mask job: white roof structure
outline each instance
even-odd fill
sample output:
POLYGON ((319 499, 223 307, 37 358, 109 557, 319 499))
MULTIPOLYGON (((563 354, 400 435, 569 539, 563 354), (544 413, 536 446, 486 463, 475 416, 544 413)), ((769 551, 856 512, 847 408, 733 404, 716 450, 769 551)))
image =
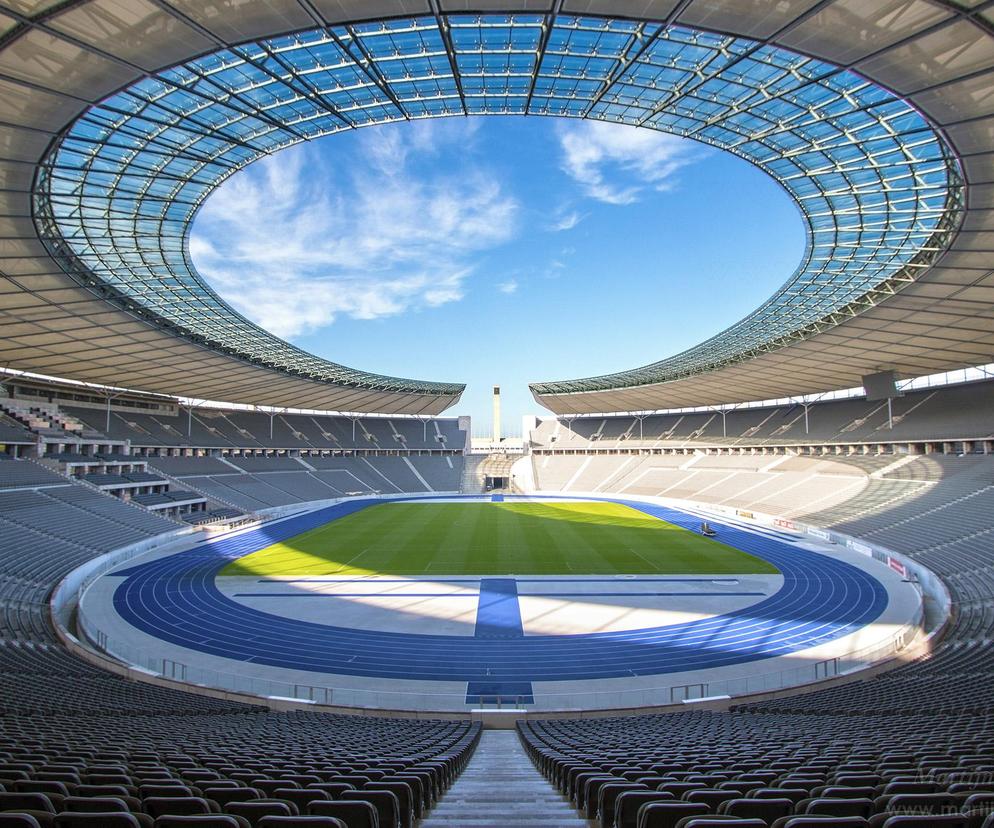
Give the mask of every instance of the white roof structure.
POLYGON ((641 410, 750 401, 851 387, 865 374, 888 368, 908 377, 992 361, 994 350, 994 1, 914 0, 396 0, 0 0, 0 361, 7 367, 145 391, 263 405, 435 415, 458 401, 463 385, 379 376, 319 359, 287 344, 237 314, 199 277, 188 258, 187 235, 195 212, 217 185, 254 159, 299 141, 384 122, 465 114, 528 114, 594 118, 669 131, 727 149, 768 171, 793 195, 808 223, 808 248, 802 265, 764 305, 727 330, 682 354, 609 376, 532 385, 536 399, 557 413, 641 410))

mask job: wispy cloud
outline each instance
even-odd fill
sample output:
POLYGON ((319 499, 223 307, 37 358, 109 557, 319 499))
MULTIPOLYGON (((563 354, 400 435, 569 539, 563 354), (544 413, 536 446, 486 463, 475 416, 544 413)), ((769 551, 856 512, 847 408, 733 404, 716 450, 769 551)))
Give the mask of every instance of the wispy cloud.
POLYGON ((408 160, 421 160, 432 159, 455 148, 464 154, 475 146, 482 119, 478 118, 454 119, 420 120, 399 128, 395 126, 361 131, 359 135, 361 150, 370 165, 387 175, 393 175, 406 169, 408 160))
POLYGON ((512 294, 516 293, 519 287, 519 282, 515 279, 510 279, 500 283, 497 286, 498 291, 505 294, 512 294))
POLYGON ((572 260, 577 249, 572 246, 567 245, 560 248, 557 252, 545 265, 541 274, 545 279, 552 280, 558 279, 569 269, 574 266, 572 260))
POLYGON ((579 184, 587 196, 605 203, 619 205, 629 204, 639 199, 645 189, 664 190, 671 186, 673 175, 694 158, 693 144, 688 140, 649 129, 595 121, 583 121, 560 125, 558 135, 562 154, 562 169, 579 184))
POLYGON ((357 153, 335 164, 313 147, 301 146, 257 163, 228 181, 203 205, 189 245, 195 264, 215 288, 242 313, 279 336, 292 337, 323 327, 342 315, 360 319, 374 319, 460 300, 465 292, 465 281, 474 273, 473 255, 509 240, 516 231, 518 201, 501 187, 497 177, 477 165, 454 168, 411 169, 420 158, 441 151, 447 140, 465 140, 465 134, 431 136, 420 128, 373 129, 357 153))
POLYGON ((550 225, 549 229, 554 232, 561 232, 570 230, 576 227, 586 217, 577 210, 571 210, 557 216, 550 225))

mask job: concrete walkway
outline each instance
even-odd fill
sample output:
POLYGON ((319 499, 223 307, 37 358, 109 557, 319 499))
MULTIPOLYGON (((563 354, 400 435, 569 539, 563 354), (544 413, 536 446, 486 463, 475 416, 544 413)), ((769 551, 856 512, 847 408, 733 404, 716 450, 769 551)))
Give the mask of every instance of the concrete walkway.
POLYGON ((539 773, 526 754, 515 730, 488 730, 483 732, 479 745, 465 770, 424 821, 419 828, 509 828, 516 825, 525 828, 585 828, 589 825, 554 788, 539 773))

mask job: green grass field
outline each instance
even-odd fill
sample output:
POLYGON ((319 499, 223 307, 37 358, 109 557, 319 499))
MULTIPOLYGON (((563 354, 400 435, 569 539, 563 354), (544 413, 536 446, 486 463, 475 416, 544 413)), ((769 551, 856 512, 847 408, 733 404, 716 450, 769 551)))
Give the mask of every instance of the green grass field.
POLYGON ((776 574, 773 565, 746 553, 622 505, 602 502, 520 503, 466 503, 387 503, 373 506, 238 559, 223 569, 220 575, 297 576, 391 574, 395 575, 696 574, 776 574))

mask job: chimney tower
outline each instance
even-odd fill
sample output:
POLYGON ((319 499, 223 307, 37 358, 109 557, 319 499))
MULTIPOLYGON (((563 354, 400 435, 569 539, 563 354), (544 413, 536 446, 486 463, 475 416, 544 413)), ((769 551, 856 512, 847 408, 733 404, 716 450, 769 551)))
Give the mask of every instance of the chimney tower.
POLYGON ((495 385, 493 388, 493 414, 492 437, 492 442, 495 446, 501 442, 501 418, 500 395, 500 386, 495 385))

